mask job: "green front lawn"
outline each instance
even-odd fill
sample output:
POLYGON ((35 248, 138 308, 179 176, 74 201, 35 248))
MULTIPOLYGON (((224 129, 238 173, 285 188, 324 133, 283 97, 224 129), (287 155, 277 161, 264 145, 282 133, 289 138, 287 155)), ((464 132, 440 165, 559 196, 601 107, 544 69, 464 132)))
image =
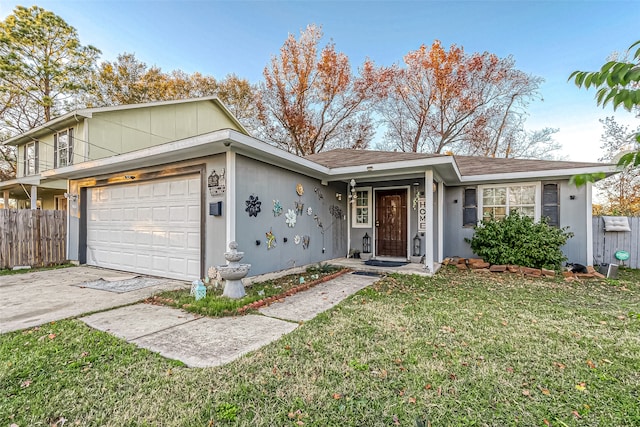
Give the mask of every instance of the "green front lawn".
POLYGON ((25 331, 0 335, 0 425, 34 426, 113 425, 211 426, 226 425, 267 426, 621 426, 640 425, 640 291, 635 272, 623 271, 620 281, 592 281, 568 284, 558 280, 530 279, 498 274, 461 273, 449 268, 431 279, 415 276, 392 276, 362 291, 279 340, 227 366, 208 369, 190 369, 85 326, 77 320, 62 321, 25 331))

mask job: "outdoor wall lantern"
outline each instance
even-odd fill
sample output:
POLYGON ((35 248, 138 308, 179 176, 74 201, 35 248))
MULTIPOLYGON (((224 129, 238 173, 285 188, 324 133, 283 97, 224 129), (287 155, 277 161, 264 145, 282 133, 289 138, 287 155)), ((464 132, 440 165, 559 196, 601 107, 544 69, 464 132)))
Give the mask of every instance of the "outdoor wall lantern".
POLYGON ((363 238, 363 253, 371 253, 371 237, 366 232, 363 238))
POLYGON ((421 239, 417 232, 415 236, 413 239, 413 256, 420 256, 421 254, 421 239))
POLYGON ((338 201, 341 201, 342 199, 342 194, 340 193, 336 193, 335 196, 338 201))

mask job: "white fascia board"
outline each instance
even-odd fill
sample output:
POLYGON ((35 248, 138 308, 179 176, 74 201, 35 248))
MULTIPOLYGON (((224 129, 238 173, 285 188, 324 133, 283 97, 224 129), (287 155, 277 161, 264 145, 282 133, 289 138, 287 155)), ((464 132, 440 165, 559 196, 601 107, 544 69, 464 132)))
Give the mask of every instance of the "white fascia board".
POLYGON ((30 176, 17 178, 10 180, 0 182, 0 189, 12 187, 18 185, 32 185, 39 186, 41 182, 41 178, 40 175, 32 175, 30 176))
POLYGON ((446 165, 453 168, 459 180, 460 174, 457 166, 452 156, 443 156, 441 157, 426 158, 406 161, 396 162, 377 163, 336 168, 331 169, 331 176, 335 179, 349 179, 355 176, 377 177, 386 176, 401 175, 413 172, 424 172, 425 168, 442 165, 446 165))
POLYGON ((84 110, 76 110, 58 117, 32 129, 26 132, 8 139, 1 144, 8 145, 17 146, 30 141, 37 139, 37 135, 48 134, 56 131, 52 129, 59 124, 67 122, 73 122, 73 119, 78 122, 82 119, 91 117, 91 114, 84 110))
POLYGON ((128 168, 136 168, 176 162, 209 155, 218 154, 230 150, 240 154, 249 154, 252 158, 289 169, 321 178, 329 177, 329 169, 325 167, 304 159, 237 131, 230 129, 224 129, 205 134, 163 144, 132 152, 125 153, 42 172, 42 177, 47 179, 58 178, 83 178, 100 174, 109 173, 128 168))
POLYGON ((477 183, 486 182, 509 181, 516 181, 526 179, 533 180, 548 179, 565 179, 575 175, 584 174, 590 174, 602 172, 611 175, 618 172, 615 166, 603 165, 603 167, 593 167, 569 169, 564 169, 537 171, 532 171, 508 173, 463 176, 460 183, 477 183))
MULTIPOLYGON (((225 129, 181 140, 171 142, 135 151, 116 155, 100 159, 88 161, 60 168, 49 170, 41 173, 43 178, 78 178, 90 176, 96 172, 93 171, 103 170, 130 163, 127 167, 137 167, 133 162, 141 162, 146 159, 145 164, 154 159, 174 159, 174 161, 183 160, 198 156, 195 154, 189 157, 188 152, 192 152, 209 144, 217 142, 223 142, 228 140, 230 130, 225 129), (178 158, 174 155, 181 152, 188 155, 184 158, 178 158)), ((212 149, 210 154, 215 154, 224 152, 226 147, 223 146, 212 149)), ((166 163, 165 160, 156 164, 166 163)))
POLYGON ((271 164, 285 167, 290 170, 305 173, 309 173, 318 177, 329 178, 333 173, 331 169, 286 151, 255 138, 233 130, 229 130, 230 135, 229 138, 232 142, 231 147, 235 147, 235 151, 240 154, 246 153, 252 154, 252 158, 271 164), (236 147, 235 142, 239 143, 236 147))

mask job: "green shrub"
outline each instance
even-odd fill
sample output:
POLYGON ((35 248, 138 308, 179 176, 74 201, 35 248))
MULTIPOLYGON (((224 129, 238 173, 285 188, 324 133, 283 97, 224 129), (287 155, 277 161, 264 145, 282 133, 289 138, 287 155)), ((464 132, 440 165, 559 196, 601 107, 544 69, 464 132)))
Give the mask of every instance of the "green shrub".
POLYGON ((464 239, 471 244, 473 252, 491 264, 511 264, 537 268, 544 268, 558 270, 566 258, 560 248, 574 235, 565 228, 560 229, 548 225, 545 217, 537 222, 514 211, 504 219, 498 220, 492 218, 482 221, 475 229, 475 233, 472 239, 464 239))

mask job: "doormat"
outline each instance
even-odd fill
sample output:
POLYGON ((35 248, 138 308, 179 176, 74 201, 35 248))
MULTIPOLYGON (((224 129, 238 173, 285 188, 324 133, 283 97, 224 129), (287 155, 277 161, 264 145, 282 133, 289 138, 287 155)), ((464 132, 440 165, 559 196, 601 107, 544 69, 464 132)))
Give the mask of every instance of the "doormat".
POLYGON ((126 278, 122 280, 114 280, 110 278, 106 280, 102 278, 95 281, 81 283, 73 285, 82 288, 88 288, 118 293, 124 293, 141 289, 157 285, 163 283, 165 280, 145 277, 134 277, 132 278, 126 278))
POLYGON ((376 260, 372 259, 365 262, 365 265, 381 267, 399 267, 408 264, 408 262, 394 261, 376 260))

